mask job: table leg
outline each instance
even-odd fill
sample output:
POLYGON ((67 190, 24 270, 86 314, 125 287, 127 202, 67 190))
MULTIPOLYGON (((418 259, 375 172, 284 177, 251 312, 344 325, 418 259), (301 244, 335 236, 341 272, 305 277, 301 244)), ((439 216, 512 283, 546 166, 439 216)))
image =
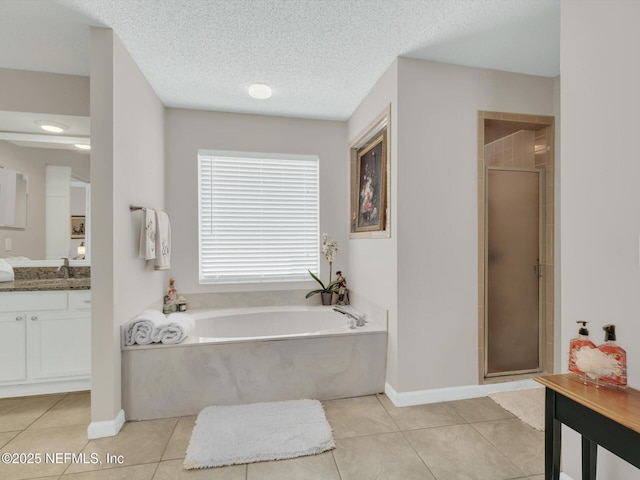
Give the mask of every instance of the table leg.
POLYGON ((584 436, 582 436, 582 480, 596 480, 597 447, 597 444, 584 436))
POLYGON ((560 474, 561 438, 561 424, 555 417, 556 392, 546 387, 545 398, 545 480, 559 480, 560 474))

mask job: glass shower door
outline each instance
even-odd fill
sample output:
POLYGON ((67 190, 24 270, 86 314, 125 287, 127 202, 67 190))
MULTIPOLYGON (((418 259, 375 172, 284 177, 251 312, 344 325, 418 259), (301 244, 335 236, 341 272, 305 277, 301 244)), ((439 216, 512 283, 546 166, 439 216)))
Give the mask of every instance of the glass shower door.
POLYGON ((487 206, 486 210, 487 254, 485 346, 487 376, 539 371, 541 367, 541 331, 540 286, 542 274, 541 265, 541 234, 543 223, 541 219, 542 178, 540 170, 487 168, 487 206))

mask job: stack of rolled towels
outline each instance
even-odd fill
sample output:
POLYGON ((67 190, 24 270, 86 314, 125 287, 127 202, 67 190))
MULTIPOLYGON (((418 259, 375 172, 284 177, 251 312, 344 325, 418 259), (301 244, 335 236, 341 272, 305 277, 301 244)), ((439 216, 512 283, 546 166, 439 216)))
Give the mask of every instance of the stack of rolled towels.
POLYGON ((125 346, 129 346, 134 344, 147 345, 153 343, 176 344, 182 342, 190 333, 195 326, 195 322, 192 316, 188 314, 180 312, 172 313, 166 317, 162 312, 155 310, 146 310, 132 320, 124 325, 125 346))
POLYGON ((10 282, 14 281, 14 272, 12 266, 3 259, 0 258, 0 282, 10 282))

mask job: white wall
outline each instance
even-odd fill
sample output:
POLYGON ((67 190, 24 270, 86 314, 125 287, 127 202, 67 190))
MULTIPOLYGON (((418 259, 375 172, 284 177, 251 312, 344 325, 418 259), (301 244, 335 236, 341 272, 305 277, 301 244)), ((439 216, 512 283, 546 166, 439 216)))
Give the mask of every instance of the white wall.
MULTIPOLYGON (((640 332, 637 325, 640 312, 640 271, 638 253, 640 229, 640 166, 637 140, 640 129, 640 64, 631 47, 640 44, 640 3, 624 1, 563 1, 561 5, 561 20, 562 190, 561 194, 562 234, 561 282, 562 286, 562 336, 563 358, 567 357, 569 339, 576 335, 575 320, 589 320, 592 334, 597 345, 603 341, 601 326, 610 322, 617 325, 619 344, 627 350, 629 362, 628 374, 631 387, 640 388, 640 332)), ((615 479, 638 478, 638 470, 599 448, 598 478, 615 479)), ((565 428, 565 441, 562 460, 564 471, 576 479, 580 477, 580 441, 577 435, 565 428)))
POLYGON ((43 113, 82 116, 88 116, 90 111, 89 102, 89 78, 84 76, 71 75, 0 68, 0 110, 9 111, 43 113))
POLYGON ((408 391, 478 384, 478 289, 477 274, 478 258, 477 229, 477 110, 546 115, 553 115, 553 79, 410 59, 400 58, 398 77, 398 126, 399 136, 397 160, 398 220, 398 335, 399 368, 398 391, 408 391))
MULTIPOLYGON (((397 264, 398 232, 397 228, 398 200, 398 191, 396 187, 398 130, 397 125, 398 63, 395 59, 354 112, 348 121, 348 138, 350 143, 357 138, 380 113, 391 106, 390 123, 389 121, 391 156, 389 161, 391 180, 389 187, 391 199, 390 214, 391 236, 386 239, 349 239, 349 261, 348 268, 350 288, 371 301, 388 310, 389 339, 387 361, 387 382, 396 388, 397 382, 397 281, 398 271, 397 264)), ((347 216, 349 211, 347 206, 347 216)))
POLYGON ((477 282, 477 110, 487 110, 529 114, 554 115, 553 79, 409 59, 399 58, 383 76, 349 121, 349 138, 353 138, 387 103, 392 103, 392 236, 390 240, 350 240, 350 269, 356 271, 354 289, 389 309, 390 333, 388 382, 398 393, 477 384, 477 348, 478 343, 477 282))
MULTIPOLYGON (((348 153, 345 122, 323 121, 169 108, 166 117, 167 176, 166 178, 167 208, 172 224, 172 267, 169 273, 176 281, 176 288, 181 293, 226 292, 240 289, 251 290, 294 288, 311 289, 317 286, 313 281, 302 284, 270 284, 239 287, 230 285, 221 286, 199 285, 198 272, 198 191, 197 155, 199 149, 225 150, 251 152, 317 155, 320 160, 320 233, 327 233, 330 238, 337 240, 342 248, 334 261, 333 272, 342 269, 350 282, 349 270, 345 268, 347 264, 348 208, 347 180, 348 176, 348 153)), ((320 265, 322 280, 328 279, 328 263, 321 257, 320 265)))
POLYGON ((17 229, 0 228, 0 257, 19 256, 25 256, 34 259, 45 259, 45 187, 46 165, 60 165, 72 167, 72 174, 85 178, 89 178, 89 155, 69 150, 20 147, 6 141, 0 141, 0 166, 18 171, 28 177, 27 228, 23 230, 17 229), (4 251, 4 238, 11 238, 12 251, 4 251))
POLYGON ((92 423, 113 421, 121 409, 120 325, 162 297, 164 286, 164 274, 138 258, 137 248, 141 214, 128 211, 130 203, 164 209, 164 107, 115 34, 109 29, 92 28, 91 81, 92 154, 91 159, 92 207, 92 356, 92 423))

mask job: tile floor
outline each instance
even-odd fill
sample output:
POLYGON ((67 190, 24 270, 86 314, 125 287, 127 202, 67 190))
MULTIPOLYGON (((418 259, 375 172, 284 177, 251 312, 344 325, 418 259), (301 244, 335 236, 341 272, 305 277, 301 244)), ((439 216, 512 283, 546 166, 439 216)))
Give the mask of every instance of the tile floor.
POLYGON ((53 480, 162 480, 186 479, 199 480, 443 480, 504 480, 508 479, 543 480, 543 433, 529 427, 487 398, 473 399, 397 409, 385 395, 361 397, 324 402, 327 417, 334 431, 337 449, 320 455, 287 460, 191 471, 182 471, 182 463, 195 417, 186 417, 127 423, 117 437, 87 441, 85 432, 90 419, 89 394, 84 392, 13 399, 0 399, 0 453, 38 453, 44 458, 45 453, 84 453, 89 460, 94 453, 104 460, 106 453, 123 456, 124 464, 104 462, 100 465, 76 463, 57 457, 54 461, 28 465, 0 465, 0 480, 32 479, 53 480))

